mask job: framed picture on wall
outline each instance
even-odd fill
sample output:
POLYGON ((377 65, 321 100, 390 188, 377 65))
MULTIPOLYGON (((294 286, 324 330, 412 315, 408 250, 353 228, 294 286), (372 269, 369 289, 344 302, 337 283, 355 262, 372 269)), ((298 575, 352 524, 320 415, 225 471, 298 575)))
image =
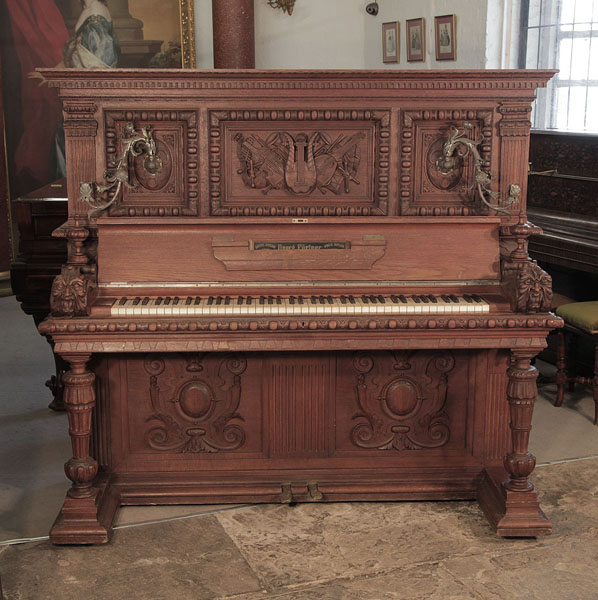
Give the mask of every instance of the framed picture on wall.
POLYGON ((10 191, 11 198, 15 198, 65 177, 64 140, 61 105, 56 89, 49 89, 35 68, 42 67, 112 68, 195 67, 193 0, 20 0, 0 3, 0 39, 4 86, 3 92, 10 191))
POLYGON ((406 21, 406 36, 407 58, 407 62, 424 61, 425 59, 425 24, 423 16, 422 18, 412 19, 406 21))
POLYGON ((400 58, 399 41, 400 43, 399 30, 399 21, 382 23, 382 39, 383 61, 385 63, 392 63, 399 62, 400 58))
POLYGON ((456 60, 456 22, 455 15, 435 16, 435 36, 436 60, 456 60))

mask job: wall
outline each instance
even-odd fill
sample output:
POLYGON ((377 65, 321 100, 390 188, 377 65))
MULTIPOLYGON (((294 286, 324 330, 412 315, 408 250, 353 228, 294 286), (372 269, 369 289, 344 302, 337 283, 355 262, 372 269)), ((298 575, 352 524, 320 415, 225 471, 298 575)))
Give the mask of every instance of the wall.
MULTIPOLYGON (((379 0, 379 14, 375 17, 366 14, 365 10, 368 0, 296 0, 293 16, 268 7, 267 0, 255 0, 256 54, 256 68, 335 68, 406 69, 513 68, 517 67, 517 50, 520 0, 379 0), (457 61, 436 61, 434 43, 434 16, 456 14, 457 61), (424 17, 426 26, 426 60, 422 62, 408 63, 406 59, 405 38, 406 19, 424 17), (400 63, 388 64, 382 63, 382 22, 400 20, 400 63)), ((201 68, 213 68, 211 0, 195 0, 197 66, 201 68)))
MULTIPOLYGON (((364 68, 364 22, 367 15, 364 9, 365 3, 360 0, 297 0, 292 16, 269 7, 266 0, 255 0, 256 68, 272 69, 364 68)), ((195 0, 197 67, 202 68, 213 68, 211 0, 195 0)))
POLYGON ((400 0, 379 0, 379 14, 375 17, 368 16, 365 27, 365 67, 371 69, 454 69, 485 68, 486 60, 485 46, 486 42, 486 23, 488 0, 400 0), (434 16, 456 14, 456 49, 457 61, 435 61, 434 16), (422 62, 406 62, 406 19, 424 17, 426 34, 426 60, 422 62), (386 63, 382 63, 382 22, 400 21, 400 63, 386 63))

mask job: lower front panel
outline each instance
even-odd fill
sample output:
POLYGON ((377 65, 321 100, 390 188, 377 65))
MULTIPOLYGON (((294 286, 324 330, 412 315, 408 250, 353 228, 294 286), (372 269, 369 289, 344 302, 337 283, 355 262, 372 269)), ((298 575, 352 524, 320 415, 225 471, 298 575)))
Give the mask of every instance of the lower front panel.
POLYGON ((501 464, 508 438, 505 390, 507 356, 495 351, 439 351, 201 354, 104 355, 95 358, 98 397, 94 442, 95 454, 103 468, 122 488, 124 502, 138 503, 274 501, 283 496, 282 487, 290 484, 293 499, 337 499, 450 498, 475 496, 475 479, 485 466, 501 464))

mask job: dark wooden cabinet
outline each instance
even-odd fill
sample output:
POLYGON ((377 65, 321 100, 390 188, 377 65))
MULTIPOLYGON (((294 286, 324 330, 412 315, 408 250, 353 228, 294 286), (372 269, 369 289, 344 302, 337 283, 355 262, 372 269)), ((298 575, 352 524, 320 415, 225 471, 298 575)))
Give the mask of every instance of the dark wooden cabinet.
MULTIPOLYGON (((11 285, 17 299, 25 313, 32 316, 36 327, 50 312, 50 292, 53 281, 67 258, 67 245, 65 239, 52 237, 52 232, 66 222, 68 215, 66 181, 62 180, 46 186, 14 202, 19 236, 18 255, 11 265, 11 285)), ((67 367, 59 355, 54 354, 56 370, 47 383, 54 397, 49 407, 55 410, 64 410, 61 377, 67 367)))

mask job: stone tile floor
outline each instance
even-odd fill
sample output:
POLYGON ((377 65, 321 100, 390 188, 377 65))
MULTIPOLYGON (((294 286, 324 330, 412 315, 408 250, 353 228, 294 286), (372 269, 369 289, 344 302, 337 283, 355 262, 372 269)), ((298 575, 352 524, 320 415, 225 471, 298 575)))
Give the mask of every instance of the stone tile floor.
POLYGON ((118 529, 109 545, 90 547, 54 547, 47 541, 0 547, 0 572, 6 600, 136 599, 167 600, 240 599, 380 600, 384 599, 435 600, 587 600, 598 599, 598 458, 541 466, 533 477, 542 493, 542 505, 554 524, 554 535, 535 539, 500 539, 494 535, 475 502, 347 503, 249 506, 212 514, 118 529))

